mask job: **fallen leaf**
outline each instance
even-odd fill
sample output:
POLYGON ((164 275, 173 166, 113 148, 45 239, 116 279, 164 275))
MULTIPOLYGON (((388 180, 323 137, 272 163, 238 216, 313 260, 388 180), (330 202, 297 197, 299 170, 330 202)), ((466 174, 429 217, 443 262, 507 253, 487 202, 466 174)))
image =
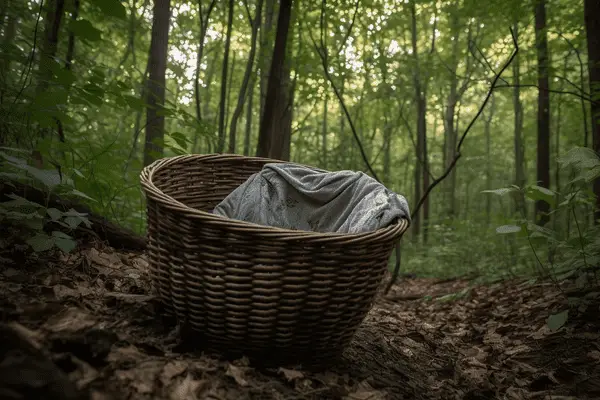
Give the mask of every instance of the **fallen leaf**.
POLYGON ((243 386, 243 387, 248 386, 248 382, 246 381, 244 377, 246 370, 246 368, 244 368, 238 367, 232 364, 229 364, 226 373, 226 375, 231 377, 235 380, 238 385, 243 386))
POLYGON ((278 372, 283 373, 283 374, 287 380, 291 382, 292 381, 303 378, 304 374, 300 371, 295 370, 291 369, 287 369, 282 367, 280 367, 278 371, 278 372))
POLYGON ((187 369, 187 363, 179 360, 175 360, 167 363, 164 367, 161 375, 161 379, 162 383, 166 386, 176 377, 183 374, 187 369))
POLYGON ((568 309, 560 312, 556 314, 553 314, 548 317, 546 321, 548 328, 553 332, 554 332, 561 328, 567 322, 568 318, 569 311, 568 309))
POLYGON ((382 400, 386 398, 386 394, 381 391, 373 389, 367 382, 363 381, 358 386, 355 391, 348 394, 344 399, 351 400, 382 400))
POLYGON ((196 400, 198 397, 198 393, 203 386, 205 385, 206 381, 200 380, 195 380, 192 375, 188 373, 185 378, 181 380, 174 388, 171 393, 170 398, 173 400, 196 400))
POLYGON ((49 318, 45 324, 45 328, 53 332, 62 332, 60 331, 76 332, 96 325, 96 320, 92 315, 88 314, 77 308, 70 308, 49 318))

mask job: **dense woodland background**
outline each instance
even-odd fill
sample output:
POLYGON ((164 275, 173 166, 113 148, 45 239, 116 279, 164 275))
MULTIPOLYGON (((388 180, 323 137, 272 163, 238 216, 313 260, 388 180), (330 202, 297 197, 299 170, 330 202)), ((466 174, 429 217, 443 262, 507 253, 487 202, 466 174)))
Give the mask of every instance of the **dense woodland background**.
MULTIPOLYGON (((402 243, 402 271, 441 276, 503 277, 532 272, 555 276, 569 270, 599 265, 600 235, 593 219, 600 192, 599 68, 600 2, 593 0, 491 0, 319 0, 190 0, 3 0, 0 4, 0 138, 3 178, 33 177, 40 184, 63 195, 76 196, 96 212, 142 234, 146 210, 138 179, 141 168, 158 158, 175 154, 225 152, 287 159, 332 170, 349 169, 365 171, 406 197, 414 211, 413 224, 402 243), (426 190, 448 172, 446 176, 417 207, 426 190)), ((69 248, 67 236, 36 233, 29 243, 36 249, 54 245, 69 248)), ((31 215, 3 205, 2 218, 25 220, 33 229, 42 229, 31 215)), ((61 220, 72 228, 85 220, 76 214, 54 214, 44 207, 43 220, 61 220)))

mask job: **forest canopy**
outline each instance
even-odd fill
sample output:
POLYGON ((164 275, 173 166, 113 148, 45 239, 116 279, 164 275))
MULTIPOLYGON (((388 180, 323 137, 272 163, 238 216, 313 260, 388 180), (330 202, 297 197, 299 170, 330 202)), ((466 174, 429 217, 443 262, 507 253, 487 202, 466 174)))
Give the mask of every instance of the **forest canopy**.
POLYGON ((141 233, 145 228, 144 198, 139 186, 140 169, 159 158, 188 153, 234 153, 284 159, 332 170, 364 170, 419 207, 403 243, 403 271, 436 275, 502 276, 534 272, 551 273, 598 264, 600 244, 597 226, 600 190, 599 69, 600 3, 594 0, 475 1, 471 0, 226 0, 4 0, 0 6, 0 139, 4 178, 15 178, 5 164, 34 176, 49 188, 55 180, 73 186, 70 192, 106 218, 141 233), (13 160, 18 150, 31 157, 29 169, 13 160))

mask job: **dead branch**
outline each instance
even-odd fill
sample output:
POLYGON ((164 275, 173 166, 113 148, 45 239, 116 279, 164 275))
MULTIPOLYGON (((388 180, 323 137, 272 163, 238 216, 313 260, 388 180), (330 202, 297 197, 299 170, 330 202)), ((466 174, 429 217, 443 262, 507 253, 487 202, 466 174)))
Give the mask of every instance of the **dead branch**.
MULTIPOLYGON (((417 215, 422 205, 431 191, 451 173, 457 162, 461 157, 461 147, 468 133, 476 121, 477 121, 491 97, 499 79, 504 72, 513 61, 519 50, 518 44, 512 28, 509 27, 513 41, 514 49, 511 55, 500 71, 497 73, 492 81, 490 88, 483 102, 478 111, 469 124, 463 133, 456 148, 455 154, 453 159, 443 174, 432 182, 425 191, 425 192, 411 213, 411 218, 417 215)), ((396 262, 392 277, 385 290, 384 294, 388 293, 390 289, 398 278, 400 262, 399 261, 400 250, 398 245, 396 251, 396 262)))

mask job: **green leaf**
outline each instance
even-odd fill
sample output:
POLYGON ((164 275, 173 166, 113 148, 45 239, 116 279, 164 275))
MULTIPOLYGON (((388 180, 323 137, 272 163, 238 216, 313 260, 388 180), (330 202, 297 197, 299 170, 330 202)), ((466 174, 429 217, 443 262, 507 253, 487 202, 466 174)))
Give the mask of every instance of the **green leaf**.
POLYGON ((55 208, 48 208, 46 211, 47 213, 53 221, 55 221, 59 219, 63 216, 63 212, 55 208))
POLYGON ((68 194, 83 198, 87 199, 88 200, 96 202, 96 200, 90 197, 84 193, 75 189, 73 189, 69 191, 68 194))
POLYGON ((21 179, 27 178, 28 177, 24 174, 13 173, 5 172, 0 172, 0 178, 4 178, 8 180, 13 180, 17 181, 21 179))
POLYGON ((496 228, 496 232, 499 234, 504 234, 517 233, 521 231, 523 229, 519 226, 515 225, 504 225, 496 228))
POLYGON ((37 218, 33 219, 31 219, 21 220, 24 225, 31 229, 35 231, 42 231, 43 229, 44 222, 39 216, 36 212, 37 218))
POLYGON ((555 314, 553 314, 548 317, 546 321, 548 328, 553 332, 557 331, 559 329, 564 326, 568 319, 568 315, 569 311, 568 309, 555 314))
POLYGON ((71 85, 76 81, 76 77, 74 73, 70 70, 63 68, 59 68, 54 71, 55 78, 57 83, 67 86, 71 85))
POLYGON ((592 149, 585 147, 575 147, 560 157, 559 157, 558 161, 564 166, 562 167, 573 166, 580 167, 586 164, 591 166, 596 165, 600 165, 600 160, 597 154, 592 149))
POLYGON ((187 145, 192 143, 183 133, 179 132, 175 132, 169 135, 183 150, 187 149, 187 145))
POLYGON ((79 19, 70 23, 70 27, 71 31, 78 37, 84 40, 92 42, 100 41, 102 39, 101 34, 102 32, 94 27, 90 21, 86 19, 79 19))
POLYGON ((119 18, 120 19, 126 19, 126 10, 120 0, 93 0, 92 2, 97 5, 100 9, 106 16, 119 18))
POLYGON ((11 151, 24 154, 28 154, 30 153, 26 150, 17 148, 8 147, 4 146, 0 146, 0 150, 4 150, 11 151))
POLYGON ((82 220, 81 218, 77 217, 65 217, 64 220, 65 224, 71 229, 75 229, 76 228, 81 224, 82 220))
POLYGON ((526 196, 532 200, 536 201, 540 200, 545 202, 549 204, 553 207, 555 207, 556 201, 556 193, 549 189, 536 185, 532 185, 527 188, 526 192, 526 196))
POLYGON ((491 190, 484 190, 480 193, 487 193, 494 194, 500 196, 504 196, 510 193, 513 193, 518 191, 519 190, 513 187, 509 187, 507 188, 502 188, 491 190))
POLYGON ((28 162, 24 159, 12 156, 0 151, 0 156, 4 158, 6 160, 14 164, 21 165, 26 165, 27 163, 28 162))
POLYGON ((42 252, 51 249, 54 245, 54 239, 46 234, 44 233, 39 233, 26 241, 32 248, 36 253, 42 252))
POLYGON ((186 151, 178 147, 171 146, 167 146, 167 148, 171 150, 174 154, 179 155, 183 155, 188 154, 186 151))
POLYGON ((537 224, 528 221, 527 225, 527 229, 532 232, 536 233, 538 236, 542 236, 549 239, 555 239, 556 235, 556 232, 551 229, 537 225, 537 224))
POLYGON ((73 238, 59 231, 53 231, 52 234, 54 240, 54 244, 61 250, 66 253, 71 252, 77 245, 73 238))
POLYGON ((146 103, 142 100, 140 98, 129 95, 123 95, 122 97, 123 99, 126 103, 130 107, 135 111, 143 111, 146 107, 146 103))

